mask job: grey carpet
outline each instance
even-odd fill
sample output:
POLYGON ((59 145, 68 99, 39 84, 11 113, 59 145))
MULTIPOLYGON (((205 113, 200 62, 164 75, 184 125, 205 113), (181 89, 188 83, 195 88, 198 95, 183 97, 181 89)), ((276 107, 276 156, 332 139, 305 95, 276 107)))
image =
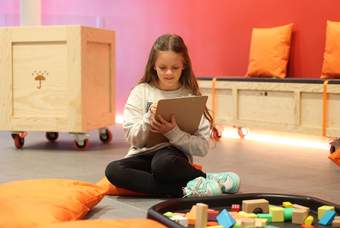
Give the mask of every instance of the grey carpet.
MULTIPOLYGON (((228 171, 233 171, 239 174, 241 178, 241 192, 246 193, 254 192, 283 193, 314 196, 329 201, 340 204, 340 168, 336 166, 327 158, 329 153, 325 150, 300 148, 235 139, 224 139, 212 147, 208 156, 195 160, 204 166, 205 170, 209 172, 228 171)), ((124 156, 127 150, 128 146, 123 137, 121 128, 117 126, 112 128, 113 132, 113 142, 108 145, 104 145, 99 141, 97 132, 90 132, 91 145, 85 152, 74 149, 72 136, 68 134, 62 134, 56 143, 49 143, 42 132, 30 132, 26 139, 24 149, 20 150, 15 149, 11 138, 8 132, 0 132, 0 183, 23 179, 48 178, 71 178, 95 183, 103 177, 105 166, 112 160, 118 159, 124 156)), ((165 199, 148 198, 114 197, 105 197, 88 215, 88 219, 107 218, 124 218, 145 217, 148 208, 165 199)))

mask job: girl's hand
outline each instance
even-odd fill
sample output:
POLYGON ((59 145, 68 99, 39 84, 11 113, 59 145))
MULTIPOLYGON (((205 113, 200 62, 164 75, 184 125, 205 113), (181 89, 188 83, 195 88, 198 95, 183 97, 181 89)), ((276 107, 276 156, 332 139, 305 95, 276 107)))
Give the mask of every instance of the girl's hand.
POLYGON ((164 135, 165 134, 177 126, 176 120, 174 115, 171 116, 171 118, 170 122, 165 120, 161 115, 157 115, 158 119, 154 118, 153 117, 151 123, 151 127, 150 131, 156 133, 160 133, 164 135))
POLYGON ((153 117, 154 118, 156 113, 157 107, 157 102, 153 102, 150 106, 149 111, 150 109, 151 117, 151 121, 153 117))

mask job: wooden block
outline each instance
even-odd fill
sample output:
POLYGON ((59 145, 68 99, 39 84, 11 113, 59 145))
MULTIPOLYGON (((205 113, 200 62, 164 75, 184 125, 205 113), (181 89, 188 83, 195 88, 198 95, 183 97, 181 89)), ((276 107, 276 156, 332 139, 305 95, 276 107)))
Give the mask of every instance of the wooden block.
POLYGON ((284 209, 281 207, 274 207, 270 209, 270 214, 272 214, 272 222, 283 222, 284 220, 284 209))
POLYGON ((287 221, 291 221, 292 219, 293 210, 295 209, 291 208, 284 208, 284 220, 287 221))
POLYGON ((33 131, 66 132, 78 133, 109 126, 115 123, 115 33, 108 30, 72 25, 70 26, 33 26, 0 28, 0 124, 0 130, 13 131, 33 131))
POLYGON ((251 218, 241 218, 240 225, 241 228, 246 228, 255 227, 255 219, 251 218))
POLYGON ((196 205, 193 205, 191 209, 187 214, 186 212, 186 216, 188 220, 188 224, 194 225, 195 224, 196 216, 196 205))
POLYGON ((336 216, 333 221, 332 223, 332 227, 340 227, 340 216, 336 216))
POLYGON ((188 220, 185 216, 178 214, 176 214, 170 218, 172 220, 176 222, 185 227, 189 226, 188 225, 188 220))
POLYGON ((313 216, 310 215, 309 217, 308 215, 304 222, 305 225, 312 225, 314 220, 313 216))
POLYGON ((284 208, 292 208, 293 206, 294 205, 290 202, 286 201, 287 202, 283 202, 282 205, 284 208))
POLYGON ((324 206, 319 207, 318 210, 318 219, 320 220, 323 216, 327 210, 333 210, 335 209, 334 206, 322 205, 324 206))
POLYGON ((208 205, 203 203, 197 203, 196 206, 196 215, 195 228, 205 228, 207 224, 208 212, 208 205))
POLYGON ((248 213, 253 213, 255 209, 259 208, 263 211, 260 213, 268 213, 269 211, 269 202, 267 200, 263 199, 255 199, 253 200, 243 200, 242 203, 242 210, 248 213))
POLYGON ((326 211, 323 217, 319 220, 319 224, 327 226, 325 225, 331 225, 334 218, 336 214, 337 213, 333 210, 329 210, 327 211, 326 211))
POLYGON ((272 215, 270 214, 257 214, 257 217, 260 218, 267 219, 267 223, 271 223, 272 221, 272 215))
POLYGON ((303 224, 304 222, 304 221, 308 215, 308 211, 307 213, 306 209, 295 209, 293 210, 292 219, 292 223, 295 224, 303 224))
POLYGON ((239 212, 241 208, 240 204, 232 204, 231 209, 232 212, 239 212))
POLYGON ((228 212, 226 209, 223 209, 218 215, 216 218, 217 218, 218 223, 224 227, 232 227, 236 222, 228 212))
POLYGON ((220 213, 218 212, 220 211, 212 209, 208 209, 208 221, 216 220, 216 216, 220 213))
POLYGON ((257 228, 264 227, 267 223, 267 219, 257 218, 255 220, 255 227, 257 228))
POLYGON ((293 208, 295 209, 304 210, 307 212, 308 215, 310 211, 310 208, 297 204, 293 204, 293 208))

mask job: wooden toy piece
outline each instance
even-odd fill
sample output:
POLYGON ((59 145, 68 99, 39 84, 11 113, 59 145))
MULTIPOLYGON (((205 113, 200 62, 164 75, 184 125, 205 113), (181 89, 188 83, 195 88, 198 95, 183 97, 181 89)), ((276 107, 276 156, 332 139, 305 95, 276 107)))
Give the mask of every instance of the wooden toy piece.
POLYGON ((213 228, 225 228, 223 226, 217 225, 215 226, 208 226, 206 227, 213 228))
POLYGON ((308 215, 308 211, 307 213, 306 209, 295 209, 293 210, 292 219, 292 223, 295 224, 303 224, 304 222, 304 221, 308 215))
POLYGON ((247 213, 243 211, 239 211, 241 212, 238 212, 238 217, 243 218, 255 218, 258 216, 256 214, 252 213, 247 213))
POLYGON ((216 218, 217 218, 218 223, 224 227, 225 228, 229 228, 233 226, 236 222, 228 212, 226 209, 223 209, 218 215, 216 218))
POLYGON ((260 218, 267 219, 267 222, 270 223, 272 222, 272 215, 270 214, 257 214, 257 217, 260 218))
POLYGON ((270 209, 270 214, 272 214, 272 222, 283 222, 284 220, 284 209, 281 207, 273 207, 271 208, 270 209))
POLYGON ((303 224, 299 227, 302 228, 314 228, 314 226, 313 225, 303 224))
POLYGON ((286 201, 282 203, 282 206, 285 208, 292 208, 293 206, 294 205, 290 202, 286 201))
POLYGON ((326 211, 323 217, 319 220, 319 224, 322 225, 331 225, 334 218, 336 216, 336 212, 333 210, 329 210, 327 211, 326 211))
POLYGON ((220 225, 215 221, 208 221, 207 223, 207 227, 216 226, 220 225))
POLYGON ((163 214, 163 215, 169 218, 171 218, 174 214, 175 213, 169 211, 163 214))
POLYGON ((292 219, 293 210, 295 209, 291 208, 284 208, 284 220, 287 221, 291 221, 292 219))
POLYGON ((196 205, 193 205, 190 211, 186 214, 186 218, 188 219, 188 224, 194 225, 195 224, 196 216, 196 205))
POLYGON ((257 228, 264 227, 267 223, 267 219, 257 218, 255 220, 255 227, 257 228))
POLYGON ((333 222, 332 223, 332 227, 340 227, 340 216, 335 216, 333 222))
POLYGON ((240 204, 232 204, 231 209, 231 211, 235 212, 239 212, 241 208, 240 204))
POLYGON ((196 206, 196 213, 195 228, 205 228, 207 224, 208 212, 208 205, 203 203, 197 203, 196 206))
POLYGON ((318 210, 318 219, 320 220, 323 216, 327 210, 333 210, 335 209, 334 206, 322 205, 324 206, 319 207, 318 210))
POLYGON ((208 209, 208 221, 216 221, 216 217, 219 213, 219 211, 217 210, 212 209, 208 209))
POLYGON ((188 220, 185 216, 178 214, 176 214, 170 218, 172 220, 176 222, 185 227, 189 226, 188 225, 188 220))
POLYGON ((310 211, 310 208, 297 204, 293 204, 293 208, 296 209, 305 210, 307 213, 308 215, 310 211))
POLYGON ((313 216, 309 215, 309 217, 308 215, 304 222, 305 225, 312 225, 314 220, 313 216))
POLYGON ((240 227, 242 228, 246 228, 255 227, 255 219, 251 218, 241 218, 240 223, 240 227))
POLYGON ((253 213, 256 208, 258 208, 262 209, 262 213, 268 213, 269 211, 269 202, 267 200, 263 199, 255 199, 253 200, 243 200, 242 203, 242 210, 248 213, 253 213))

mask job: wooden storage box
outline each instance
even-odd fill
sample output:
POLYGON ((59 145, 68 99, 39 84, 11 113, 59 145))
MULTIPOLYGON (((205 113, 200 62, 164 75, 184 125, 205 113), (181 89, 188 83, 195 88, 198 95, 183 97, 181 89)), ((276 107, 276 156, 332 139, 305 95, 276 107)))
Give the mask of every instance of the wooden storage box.
MULTIPOLYGON (((216 90, 216 121, 218 124, 225 125, 282 131, 316 135, 322 136, 324 129, 326 136, 336 137, 340 137, 340 80, 330 80, 327 89, 327 110, 323 109, 323 94, 324 90, 323 81, 318 79, 287 79, 283 80, 271 79, 223 78, 216 81, 215 86, 216 90), (324 120, 326 124, 323 125, 324 120)), ((212 86, 212 82, 209 78, 208 80, 199 80, 199 85, 204 95, 209 95, 208 108, 212 108, 211 92, 212 86)))
POLYGON ((84 132, 114 124, 115 120, 115 37, 114 31, 78 26, 38 26, 36 27, 8 27, 0 28, 0 130, 13 131, 42 131, 65 132, 84 132))

